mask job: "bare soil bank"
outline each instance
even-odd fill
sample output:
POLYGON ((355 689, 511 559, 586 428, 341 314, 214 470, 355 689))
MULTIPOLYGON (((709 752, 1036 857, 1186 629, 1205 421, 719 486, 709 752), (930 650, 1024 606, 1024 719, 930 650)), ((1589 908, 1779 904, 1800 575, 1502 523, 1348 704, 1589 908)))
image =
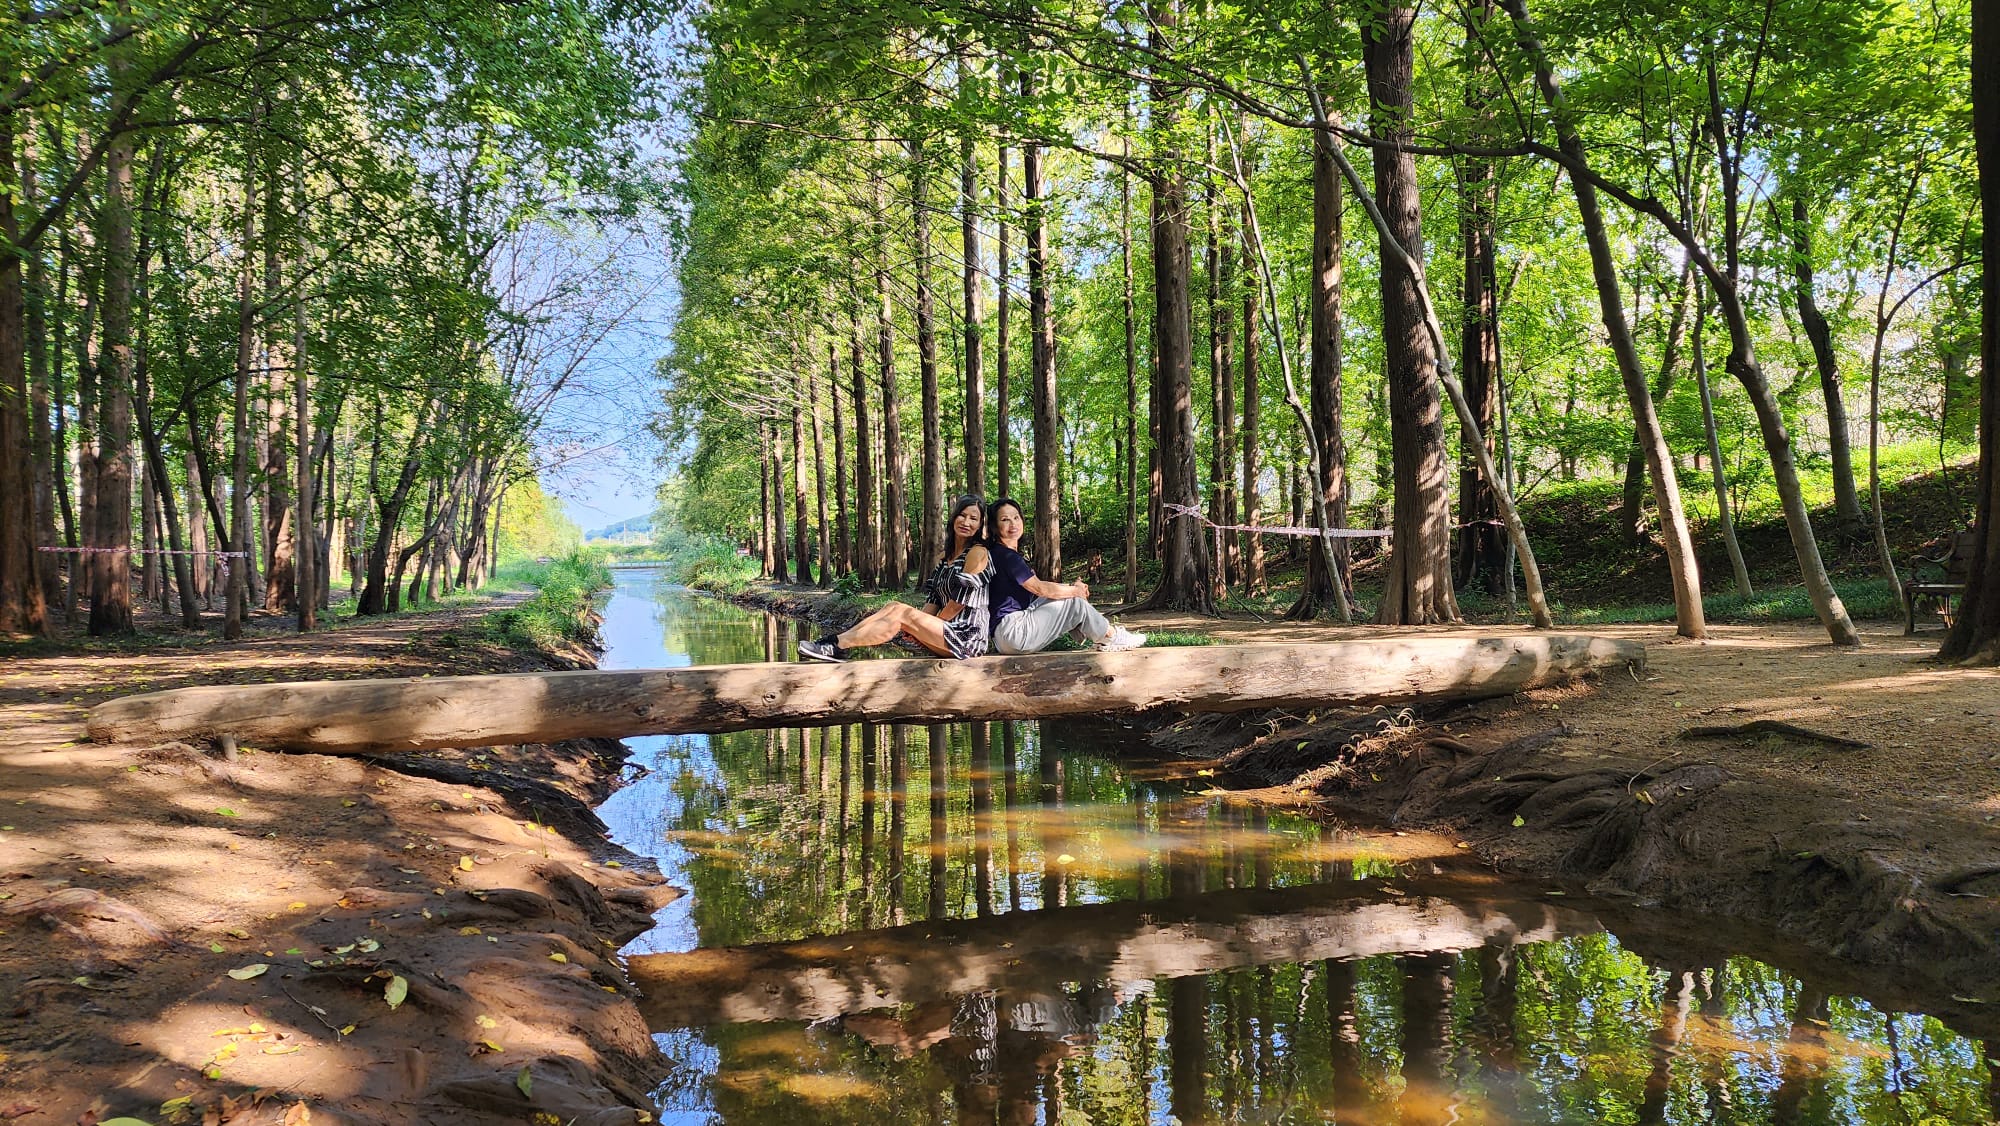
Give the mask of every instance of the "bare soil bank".
MULTIPOLYGON (((1219 775, 1265 799, 1404 827, 1451 831, 1498 867, 1629 905, 1739 924, 1738 943, 1762 934, 1838 958, 1855 992, 1936 1013, 1973 1035, 2000 1036, 2000 670, 1949 668, 1930 662, 1938 635, 1904 638, 1894 623, 1864 624, 1862 649, 1836 649, 1811 625, 1719 626, 1702 644, 1677 640, 1666 626, 1614 626, 1588 631, 1642 641, 1649 647, 1648 673, 1481 703, 1400 712, 1154 717, 1152 739, 1162 750, 1213 762, 1219 775), (1820 740, 1772 724, 1865 744, 1858 747, 1820 740), (1701 728, 1737 728, 1734 733, 1686 737, 1701 728)), ((1408 630, 1140 615, 1125 619, 1135 628, 1199 629, 1229 644, 1406 636, 1408 630)), ((811 617, 830 604, 824 595, 796 588, 757 588, 743 602, 811 617)), ((832 602, 831 624, 842 625, 852 609, 832 602)), ((1513 633, 1512 627, 1464 627, 1478 633, 1513 633)))
POLYGON ((605 844, 589 807, 617 785, 624 748, 613 742, 513 747, 372 762, 357 758, 248 752, 234 764, 193 746, 99 746, 83 743, 83 710, 107 696, 195 684, 532 670, 589 661, 587 653, 553 661, 489 645, 467 627, 507 598, 478 607, 299 636, 268 635, 240 643, 9 654, 0 676, 0 1120, 33 1126, 131 1115, 158 1123, 286 1122, 377 1122, 640 1122, 663 1069, 615 955, 676 892, 605 844))

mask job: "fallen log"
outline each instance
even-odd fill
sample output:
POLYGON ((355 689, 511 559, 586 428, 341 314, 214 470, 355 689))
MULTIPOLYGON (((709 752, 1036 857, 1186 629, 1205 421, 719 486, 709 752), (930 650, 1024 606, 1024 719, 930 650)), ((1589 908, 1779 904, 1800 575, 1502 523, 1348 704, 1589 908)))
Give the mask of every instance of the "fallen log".
POLYGON ((1226 969, 1416 952, 1447 953, 1495 942, 1533 943, 1600 929, 1589 915, 1489 886, 1391 889, 1371 881, 1272 890, 1231 890, 1168 900, 1126 901, 1008 913, 984 918, 935 921, 779 943, 632 956, 626 970, 642 992, 641 1009, 652 1029, 703 1026, 719 1022, 816 1021, 891 1007, 918 1005, 975 993, 1046 994, 1066 980, 1117 986, 1220 972, 1226 969))
POLYGON ((245 744, 334 754, 871 722, 942 722, 1123 713, 1168 708, 1191 712, 1222 712, 1274 707, 1353 706, 1496 697, 1568 680, 1597 670, 1644 666, 1643 645, 1584 635, 1539 634, 1513 637, 1433 636, 1421 638, 1060 653, 968 660, 872 660, 843 664, 765 663, 650 670, 588 671, 193 687, 113 699, 91 710, 87 730, 98 742, 147 742, 232 737, 245 744))

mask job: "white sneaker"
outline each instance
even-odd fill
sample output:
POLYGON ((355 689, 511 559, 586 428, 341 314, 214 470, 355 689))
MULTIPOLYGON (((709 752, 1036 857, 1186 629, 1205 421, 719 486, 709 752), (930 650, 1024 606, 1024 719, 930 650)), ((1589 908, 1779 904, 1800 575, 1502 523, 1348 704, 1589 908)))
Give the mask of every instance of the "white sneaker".
POLYGON ((1140 648, 1146 644, 1147 635, 1128 630, 1122 626, 1114 625, 1110 634, 1098 642, 1096 648, 1103 652, 1114 652, 1140 648))

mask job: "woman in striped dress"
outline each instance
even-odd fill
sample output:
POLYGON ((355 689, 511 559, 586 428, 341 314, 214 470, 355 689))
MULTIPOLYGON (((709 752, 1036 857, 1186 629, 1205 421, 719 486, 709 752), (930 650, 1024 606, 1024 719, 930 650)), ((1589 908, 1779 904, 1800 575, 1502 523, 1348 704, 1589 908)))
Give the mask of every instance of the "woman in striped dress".
POLYGON ((986 654, 990 640, 988 587, 991 577, 990 555, 983 541, 985 518, 982 499, 967 494, 955 500, 950 520, 950 545, 925 584, 927 601, 921 609, 893 601, 840 634, 798 644, 800 658, 833 662, 845 661, 853 649, 886 643, 902 633, 936 655, 964 659, 986 654))

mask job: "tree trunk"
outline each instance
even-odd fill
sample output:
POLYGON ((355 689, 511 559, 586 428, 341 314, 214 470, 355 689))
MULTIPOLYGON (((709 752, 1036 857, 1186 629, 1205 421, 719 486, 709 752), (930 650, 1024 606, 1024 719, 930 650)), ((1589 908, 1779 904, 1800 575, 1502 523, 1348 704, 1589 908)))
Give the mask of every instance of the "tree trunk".
POLYGON ((981 277, 982 257, 977 212, 980 191, 975 137, 969 131, 961 140, 961 227, 963 307, 962 383, 966 489, 974 495, 986 495, 985 391, 982 353, 984 305, 981 277))
MULTIPOLYGON (((817 390, 818 376, 809 367, 802 377, 806 387, 810 412, 811 437, 813 450, 819 565, 817 569, 817 585, 824 590, 831 586, 834 563, 833 535, 828 522, 826 456, 822 418, 817 390)), ((844 517, 841 530, 844 536, 844 517)))
POLYGON ((1697 287, 1697 306, 1692 341, 1691 360, 1696 373, 1708 449, 1713 487, 1718 509, 1718 526, 1731 566, 1733 579, 1738 595, 1747 599, 1754 594, 1744 557, 1736 534, 1731 508, 1727 478, 1718 435, 1704 354, 1704 337, 1707 305, 1697 287))
POLYGON ((266 413, 263 440, 262 484, 265 561, 264 610, 275 613, 295 610, 297 598, 295 507, 289 449, 293 439, 288 421, 291 397, 280 369, 298 362, 279 341, 276 322, 268 315, 280 302, 281 268, 275 217, 278 200, 275 183, 267 179, 267 216, 264 285, 265 312, 265 369, 261 382, 266 413))
POLYGON ((1791 202, 1792 269, 1796 304, 1802 326, 1812 349, 1826 407, 1837 519, 1849 527, 1857 527, 1863 519, 1852 466, 1851 442, 1832 329, 1816 302, 1814 268, 1810 223, 1805 197, 1795 193, 1791 202))
POLYGON ((804 474, 805 463, 803 407, 795 386, 790 415, 790 471, 792 486, 793 528, 793 571, 798 583, 803 586, 812 582, 811 578, 807 492, 804 474))
POLYGON ((11 189, 17 177, 16 130, 23 115, 10 104, 0 108, 0 634, 43 634, 49 632, 48 605, 40 572, 46 558, 35 550, 31 436, 28 412, 24 275, 15 197, 11 189))
MULTIPOLYGON (((171 482, 161 436, 154 426, 152 411, 152 390, 145 365, 140 365, 135 372, 138 379, 136 404, 141 445, 151 481, 158 482, 157 494, 163 508, 166 537, 183 628, 193 630, 201 627, 196 577, 207 563, 206 556, 186 554, 179 500, 171 482)), ((197 530, 201 527, 201 513, 197 510, 192 514, 197 530)), ((197 549, 205 545, 205 536, 197 540, 197 549)))
POLYGON ((864 587, 872 591, 880 588, 882 538, 877 506, 876 462, 869 408, 870 398, 860 315, 857 305, 850 332, 850 370, 855 421, 855 482, 857 517, 854 553, 857 571, 864 587))
MULTIPOLYGON (((1688 261, 1682 268, 1659 371, 1654 382, 1650 396, 1656 410, 1671 394, 1677 380, 1679 353, 1685 337, 1689 311, 1694 291, 1694 266, 1688 261)), ((1637 546, 1646 538, 1648 527, 1643 511, 1647 466, 1645 450, 1636 433, 1627 457, 1621 495, 1619 525, 1629 544, 1637 546)))
MULTIPOLYGON (((1569 178, 1583 220, 1603 320, 1613 347, 1628 402, 1634 416, 1636 439, 1645 452, 1670 569, 1678 635, 1693 638, 1706 637, 1698 564, 1680 500, 1671 453, 1668 449, 1627 322, 1615 263, 1595 187, 1586 176, 1573 173, 1569 178)), ((1586 155, 1558 81, 1528 17, 1524 0, 1500 0, 1515 26, 1517 40, 1534 63, 1538 86, 1556 121, 1561 149, 1581 167, 1586 155)))
MULTIPOLYGON (((1318 492, 1328 528, 1345 528, 1347 487, 1341 404, 1343 369, 1344 238, 1342 189, 1339 169, 1333 158, 1330 138, 1322 131, 1314 131, 1312 170, 1312 268, 1309 277, 1309 382, 1312 434, 1318 466, 1318 492)), ((1306 551, 1306 573, 1299 597, 1285 614, 1289 620, 1311 620, 1324 611, 1347 618, 1337 598, 1351 588, 1350 554, 1345 540, 1333 540, 1328 551, 1306 551), (1329 575, 1325 556, 1331 554, 1339 575, 1329 575)))
MULTIPOLYGON (((1247 198, 1243 204, 1245 214, 1240 233, 1241 273, 1249 281, 1242 289, 1242 501, 1243 523, 1255 527, 1261 517, 1260 504, 1261 448, 1260 327, 1262 286, 1257 283, 1258 266, 1249 231, 1248 211, 1252 205, 1247 198)), ((1248 597, 1257 597, 1266 591, 1264 542, 1255 531, 1244 533, 1243 593, 1248 597)))
POLYGON ((889 249, 882 197, 887 187, 878 180, 876 216, 880 241, 875 270, 878 305, 877 330, 878 374, 882 399, 883 467, 885 504, 883 545, 884 553, 883 582, 897 591, 906 586, 909 564, 909 538, 906 501, 907 459, 903 439, 894 353, 894 331, 889 281, 889 249))
POLYGON ((1131 190, 1132 176, 1129 168, 1120 167, 1120 255, 1122 274, 1122 322, 1124 349, 1126 408, 1125 414, 1123 483, 1125 496, 1124 587, 1123 601, 1130 605, 1138 600, 1138 500, 1137 477, 1138 453, 1137 431, 1138 405, 1131 190))
MULTIPOLYGON (((1940 655, 1945 660, 2000 663, 2000 302, 1990 298, 1983 303, 1981 346, 1982 365, 1977 496, 1974 529, 1976 538, 1967 591, 1940 655)), ((1972 19, 1972 96, 1983 224, 1981 239, 1983 293, 2000 295, 2000 9, 1994 0, 1974 0, 1972 19)))
MULTIPOLYGON (((1208 323, 1209 411, 1209 448, 1207 501, 1208 519, 1218 527, 1208 530, 1209 550, 1213 562, 1211 598, 1219 600, 1227 594, 1227 535, 1219 526, 1233 522, 1223 507, 1225 409, 1223 388, 1233 382, 1233 342, 1225 340, 1224 323, 1234 326, 1233 308, 1225 309, 1220 250, 1222 236, 1219 220, 1219 206, 1212 172, 1204 180, 1206 311, 1208 323)), ((1204 163, 1214 165, 1213 132, 1204 130, 1209 149, 1204 163)))
MULTIPOLYGON (((1461 431, 1459 465, 1459 548, 1455 582, 1460 590, 1476 586, 1491 596, 1501 594, 1507 560, 1507 538, 1498 520, 1498 505, 1491 485, 1480 472, 1473 442, 1484 440, 1489 457, 1494 456, 1494 428, 1501 364, 1499 294, 1496 245, 1499 184, 1494 161, 1470 157, 1460 162, 1460 227, 1463 267, 1460 379, 1478 426, 1478 436, 1461 431)), ((1494 93, 1483 85, 1483 59, 1468 58, 1464 103, 1480 129, 1486 130, 1494 93)), ((1469 42, 1479 42, 1494 13, 1494 0, 1485 0, 1465 10, 1469 42)))
POLYGON ((829 338, 828 351, 829 410, 834 452, 834 495, 836 530, 833 538, 837 572, 842 574, 852 573, 856 566, 849 515, 846 428, 841 409, 841 385, 838 362, 838 344, 829 338))
POLYGON ((262 746, 332 753, 361 753, 675 733, 721 732, 783 726, 878 722, 944 722, 1128 713, 1168 708, 1195 713, 1496 698, 1602 671, 1643 668, 1645 649, 1639 643, 1584 635, 1545 633, 1497 637, 1461 634, 1400 639, 1001 656, 966 662, 888 661, 717 665, 691 668, 305 682, 183 688, 124 697, 92 708, 86 728, 101 743, 232 736, 262 746))
POLYGON ((1395 145, 1373 151, 1375 192, 1389 229, 1381 234, 1381 298, 1394 479, 1393 538, 1377 620, 1384 624, 1421 625, 1460 620, 1450 574, 1450 512, 1436 352, 1427 332, 1415 276, 1388 244, 1393 240, 1417 263, 1423 261, 1419 193, 1414 156, 1401 146, 1412 138, 1413 8, 1392 6, 1363 28, 1363 52, 1373 113, 1372 131, 1395 145))
MULTIPOLYGON (((1162 471, 1162 504, 1199 509, 1193 426, 1192 385, 1191 263, 1188 206, 1184 174, 1174 140, 1185 95, 1173 84, 1155 81, 1151 87, 1152 121, 1161 151, 1160 169, 1154 176, 1153 253, 1157 374, 1160 414, 1159 464, 1162 471)), ((1163 518, 1160 584, 1143 605, 1150 609, 1214 613, 1205 538, 1199 520, 1183 514, 1163 518)), ((1174 0, 1153 5, 1151 39, 1155 49, 1162 49, 1166 30, 1176 23, 1174 0)))
POLYGON ((103 295, 102 325, 97 366, 100 400, 97 434, 96 483, 89 561, 91 606, 88 629, 92 637, 133 632, 130 578, 133 461, 131 453, 133 367, 132 323, 135 264, 131 195, 133 175, 134 133, 122 133, 106 142, 104 193, 100 209, 103 295))
POLYGON ((1013 486, 1012 467, 1010 360, 1011 262, 1008 173, 1011 153, 1007 145, 998 146, 996 166, 997 268, 995 375, 995 412, 996 456, 995 498, 1010 497, 1013 486))
MULTIPOLYGON (((25 362, 29 392, 29 442, 32 460, 33 504, 33 541, 36 548, 30 575, 41 584, 44 607, 60 605, 62 594, 59 569, 55 565, 57 555, 39 550, 62 545, 56 534, 58 464, 66 459, 51 427, 51 410, 60 409, 59 398, 52 396, 48 317, 48 284, 46 262, 39 243, 25 251, 25 362)), ((36 174, 39 153, 32 128, 25 134, 20 172, 22 204, 29 215, 40 210, 36 174)), ((0 162, 0 175, 4 175, 6 165, 0 162)))
POLYGON ((925 568, 946 549, 943 537, 949 534, 939 512, 944 502, 943 446, 934 295, 932 283, 932 245, 928 191, 929 169, 923 141, 909 141, 912 214, 915 249, 916 321, 920 382, 920 402, 922 429, 920 500, 923 510, 920 523, 921 533, 916 552, 920 568, 925 568))
MULTIPOLYGON (((1024 200, 1027 212, 1027 253, 1031 339, 1031 408, 1033 439, 1034 518, 1033 551, 1037 573, 1049 582, 1058 580, 1062 571, 1059 460, 1061 455, 1054 351, 1055 337, 1051 291, 1049 230, 1043 148, 1031 143, 1023 148, 1024 200)), ((1022 73, 1022 96, 1030 100, 1036 95, 1030 74, 1022 73)))
POLYGON ((302 296, 295 300, 293 324, 292 349, 295 434, 296 482, 295 544, 296 548, 295 581, 298 632, 309 632, 316 628, 319 598, 318 543, 315 521, 313 464, 315 451, 310 376, 306 354, 305 312, 302 296))

